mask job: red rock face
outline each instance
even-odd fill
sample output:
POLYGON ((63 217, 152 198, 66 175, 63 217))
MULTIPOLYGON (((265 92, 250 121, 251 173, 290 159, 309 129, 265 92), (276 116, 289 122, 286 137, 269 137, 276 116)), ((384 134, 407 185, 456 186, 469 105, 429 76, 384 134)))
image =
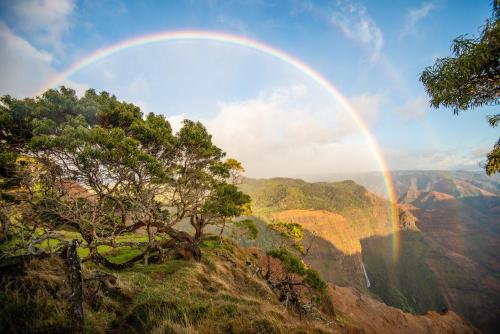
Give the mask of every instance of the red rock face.
POLYGON ((434 312, 429 312, 424 315, 416 315, 405 313, 399 309, 388 306, 365 295, 352 288, 346 287, 331 287, 328 292, 330 298, 338 315, 337 318, 341 318, 346 314, 352 321, 351 326, 358 327, 363 333, 386 333, 393 334, 409 333, 413 334, 422 333, 480 333, 471 326, 458 315, 452 311, 441 314, 434 312))
POLYGON ((498 324, 500 317, 500 279, 498 275, 500 268, 500 260, 498 250, 500 250, 500 239, 498 233, 500 218, 496 211, 496 202, 500 203, 498 197, 490 197, 484 198, 478 203, 465 199, 458 199, 448 195, 437 193, 428 196, 422 208, 415 208, 411 211, 417 218, 417 225, 421 231, 427 244, 439 255, 428 259, 428 264, 436 275, 440 289, 443 293, 450 308, 455 310, 469 319, 481 329, 489 331, 498 324))

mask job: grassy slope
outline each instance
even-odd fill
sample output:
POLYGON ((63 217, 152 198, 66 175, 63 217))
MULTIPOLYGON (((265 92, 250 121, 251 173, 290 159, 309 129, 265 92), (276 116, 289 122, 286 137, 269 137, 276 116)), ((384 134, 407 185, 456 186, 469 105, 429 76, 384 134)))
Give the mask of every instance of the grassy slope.
MULTIPOLYGON (((85 302, 86 331, 90 333, 145 333, 326 333, 346 327, 332 317, 329 327, 326 321, 307 319, 284 309, 276 296, 263 281, 255 276, 248 265, 254 260, 249 254, 227 240, 222 246, 217 239, 208 239, 203 244, 203 262, 197 263, 171 259, 162 264, 148 266, 139 264, 130 269, 111 273, 117 277, 117 289, 110 293, 92 293, 94 286, 87 286, 85 302)), ((54 258, 36 262, 31 265, 22 283, 23 289, 3 286, 0 290, 0 333, 40 332, 63 333, 69 331, 68 306, 65 296, 70 292, 64 282, 66 278, 61 260, 54 258)), ((84 279, 89 279, 94 270, 104 270, 91 264, 84 264, 84 279)), ((109 258, 116 261, 131 256, 126 249, 122 249, 109 258)))

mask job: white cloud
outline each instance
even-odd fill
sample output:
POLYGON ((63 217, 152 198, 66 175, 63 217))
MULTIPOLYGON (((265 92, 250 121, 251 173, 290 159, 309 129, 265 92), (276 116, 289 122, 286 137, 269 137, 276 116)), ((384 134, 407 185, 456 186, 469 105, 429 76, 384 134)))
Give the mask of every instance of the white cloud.
POLYGON ((397 110, 398 113, 404 121, 410 121, 424 117, 427 112, 429 108, 428 100, 425 96, 420 96, 408 101, 405 105, 398 109, 397 110))
POLYGON ((404 170, 473 170, 481 169, 481 166, 484 162, 486 149, 482 146, 479 148, 471 145, 460 149, 430 149, 410 150, 406 151, 385 149, 384 154, 391 170, 395 170, 399 169, 404 170))
MULTIPOLYGON (((38 92, 56 73, 52 66, 53 57, 50 53, 36 49, 33 45, 14 33, 4 24, 0 21, 0 73, 2 73, 0 80, 0 95, 8 94, 17 97, 21 97, 32 96, 38 92)), ((69 80, 64 80, 61 84, 75 89, 80 96, 87 88, 87 85, 82 85, 69 80)))
POLYGON ((15 18, 20 21, 19 28, 27 32, 32 33, 39 42, 44 44, 48 44, 57 50, 61 50, 61 38, 70 28, 70 17, 75 8, 74 0, 25 0, 21 1, 14 1, 11 5, 15 18))
POLYGON ((363 5, 358 4, 348 1, 338 1, 337 3, 338 7, 331 16, 331 23, 332 23, 341 29, 345 36, 366 46, 370 50, 372 62, 380 59, 380 53, 384 43, 383 34, 381 30, 373 19, 372 19, 363 5))
POLYGON ((174 133, 175 133, 181 129, 183 121, 187 118, 188 118, 185 114, 182 114, 178 115, 168 116, 166 117, 171 126, 174 133))
POLYGON ((421 7, 417 8, 412 8, 407 11, 405 18, 405 22, 400 34, 400 38, 411 35, 415 35, 417 33, 416 29, 416 25, 417 25, 419 21, 426 17, 430 12, 437 7, 432 3, 423 3, 421 7))
MULTIPOLYGON (((302 175, 306 173, 316 173, 338 171, 352 171, 360 168, 377 169, 377 165, 364 138, 347 111, 338 106, 332 106, 323 102, 317 104, 317 97, 303 85, 299 85, 263 92, 253 99, 237 102, 221 103, 217 114, 211 119, 203 121, 214 137, 214 142, 228 152, 229 156, 233 156, 242 161, 250 176, 265 177, 302 175)), ((371 123, 375 122, 379 107, 382 99, 375 95, 364 95, 353 99, 355 104, 365 107, 359 112, 366 116, 366 120, 371 123)))
POLYGON ((387 101, 384 96, 376 94, 368 94, 366 93, 361 95, 352 97, 350 101, 352 105, 357 112, 364 121, 366 123, 370 126, 374 125, 378 118, 381 106, 387 101))
POLYGON ((53 74, 50 65, 52 60, 52 56, 46 52, 38 50, 25 40, 15 34, 4 24, 0 22, 0 71, 2 74, 0 81, 0 94, 9 94, 15 96, 23 96, 32 94, 37 87, 41 86, 45 79, 53 74))

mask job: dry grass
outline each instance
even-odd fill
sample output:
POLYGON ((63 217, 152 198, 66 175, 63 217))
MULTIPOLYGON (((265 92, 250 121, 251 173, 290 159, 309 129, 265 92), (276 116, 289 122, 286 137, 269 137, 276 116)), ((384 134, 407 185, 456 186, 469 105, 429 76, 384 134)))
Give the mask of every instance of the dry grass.
MULTIPOLYGON (((283 308, 275 295, 262 280, 253 274, 248 264, 257 261, 250 253, 239 248, 229 241, 222 243, 208 241, 203 246, 203 261, 198 263, 172 259, 162 264, 148 266, 139 264, 130 269, 118 272, 110 272, 117 278, 110 291, 95 290, 96 284, 86 283, 85 307, 86 331, 92 333, 261 333, 320 333, 333 331, 325 322, 301 317, 283 308)), ((50 291, 65 291, 65 273, 60 258, 31 262, 23 281, 25 285, 35 292, 30 299, 23 289, 9 289, 3 296, 11 308, 3 308, 0 324, 0 332, 24 332, 28 329, 43 328, 51 332, 64 332, 68 325, 68 305, 56 294, 52 295, 50 291), (7 317, 14 310, 26 309, 27 304, 35 313, 23 323, 7 317)), ((103 270, 91 264, 85 264, 83 274, 87 280, 94 275, 96 270, 103 270)))

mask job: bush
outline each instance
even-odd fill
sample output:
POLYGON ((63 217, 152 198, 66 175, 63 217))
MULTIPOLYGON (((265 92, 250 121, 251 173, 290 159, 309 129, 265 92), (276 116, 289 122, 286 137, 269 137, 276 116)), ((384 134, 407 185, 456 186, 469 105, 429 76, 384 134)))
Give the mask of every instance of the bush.
POLYGON ((302 240, 304 235, 304 232, 302 226, 296 223, 279 222, 274 224, 270 225, 271 228, 278 232, 283 236, 292 240, 296 242, 302 240))
POLYGON ((319 274, 316 270, 312 269, 307 269, 306 274, 304 281, 304 283, 308 285, 312 288, 318 291, 323 292, 326 290, 327 286, 326 282, 321 279, 319 274))
POLYGON ((285 248, 281 248, 277 250, 272 250, 267 252, 267 255, 279 259, 283 264, 286 270, 291 273, 295 273, 304 276, 306 273, 306 269, 302 261, 300 260, 289 251, 285 248))
POLYGON ((314 269, 306 268, 305 264, 298 258, 288 250, 284 248, 280 248, 280 249, 267 252, 268 255, 272 257, 280 260, 284 266, 287 272, 297 274, 304 277, 302 283, 306 285, 319 292, 324 292, 327 287, 327 283, 322 280, 318 272, 314 269))

